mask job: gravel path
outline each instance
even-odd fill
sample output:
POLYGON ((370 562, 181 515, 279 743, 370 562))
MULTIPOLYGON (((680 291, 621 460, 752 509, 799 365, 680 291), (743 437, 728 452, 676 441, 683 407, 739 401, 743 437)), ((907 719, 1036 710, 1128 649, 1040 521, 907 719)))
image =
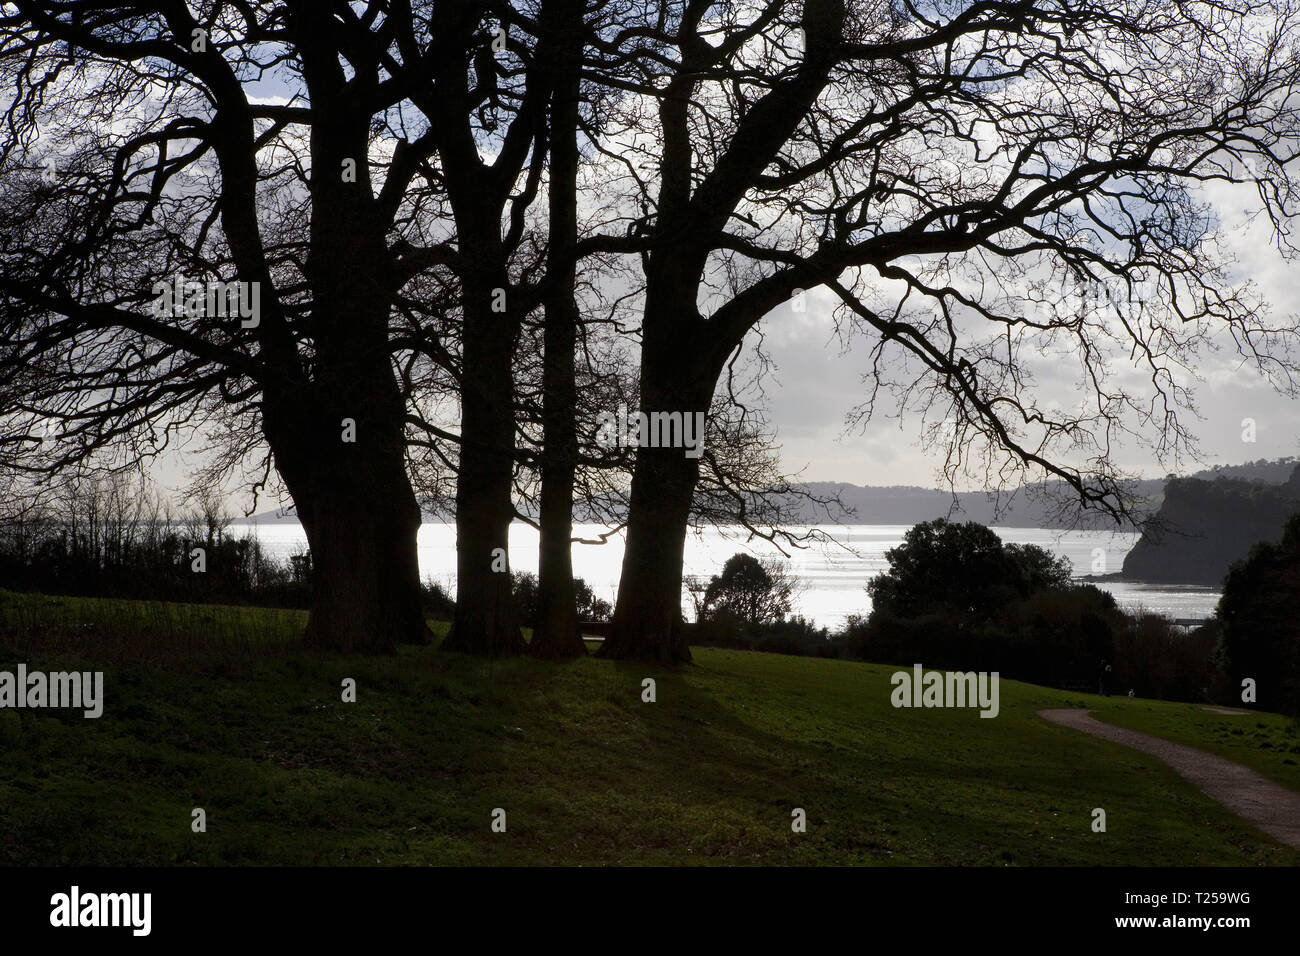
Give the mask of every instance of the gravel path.
POLYGON ((1037 713, 1046 720, 1142 751, 1162 760, 1201 791, 1281 842, 1300 850, 1300 794, 1276 783, 1242 765, 1207 752, 1150 735, 1100 722, 1083 709, 1045 709, 1037 713))

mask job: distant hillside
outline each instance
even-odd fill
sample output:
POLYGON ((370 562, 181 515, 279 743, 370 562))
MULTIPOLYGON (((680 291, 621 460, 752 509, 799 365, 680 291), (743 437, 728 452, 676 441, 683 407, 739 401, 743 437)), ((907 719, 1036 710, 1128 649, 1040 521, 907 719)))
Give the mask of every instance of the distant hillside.
POLYGON ((1237 478, 1273 484, 1286 484, 1291 477, 1297 465, 1297 459, 1292 456, 1271 461, 1263 459, 1238 465, 1219 465, 1193 474, 1187 477, 1211 480, 1221 477, 1228 478, 1237 478))
MULTIPOLYGON (((1003 494, 1000 500, 985 492, 952 492, 911 486, 865 487, 845 483, 809 482, 800 486, 819 498, 837 496, 851 514, 840 519, 845 523, 868 524, 909 525, 951 515, 955 520, 974 521, 982 524, 1021 528, 1034 527, 1061 529, 1076 527, 1112 528, 1114 524, 1100 515, 1090 515, 1080 523, 1060 511, 1060 489, 1043 485, 1027 486, 1015 492, 1003 494)), ((1146 480, 1136 483, 1135 490, 1153 512, 1157 506, 1164 481, 1146 480)), ((808 524, 827 521, 826 515, 807 503, 799 507, 800 520, 808 524)))
MULTIPOLYGON (((807 503, 798 503, 796 520, 808 525, 837 520, 842 523, 909 525, 950 515, 955 496, 948 491, 912 486, 861 486, 840 482, 807 482, 799 486, 819 498, 837 496, 851 514, 838 519, 807 503)), ((1079 521, 1053 504, 1070 496, 1062 493, 1064 485, 1040 483, 1023 487, 1013 494, 1004 494, 999 500, 982 491, 957 493, 955 519, 1013 528, 1039 527, 1054 529, 1085 528, 1112 529, 1114 525, 1103 516, 1092 514, 1079 521)), ((1195 473, 1191 479, 1238 478, 1278 485, 1286 483, 1298 465, 1293 457, 1274 461, 1260 460, 1239 465, 1221 465, 1195 473)), ((1147 514, 1155 514, 1162 505, 1167 478, 1138 480, 1132 487, 1147 514)))
MULTIPOLYGON (((830 512, 801 499, 794 501, 792 524, 816 525, 845 524, 912 525, 944 516, 1001 527, 1066 529, 1077 528, 1113 529, 1113 524, 1098 514, 1077 522, 1052 503, 1061 499, 1061 485, 1035 484, 1002 495, 1000 500, 984 492, 965 492, 956 494, 956 511, 952 492, 916 486, 861 486, 843 482, 807 482, 798 486, 818 498, 838 497, 848 513, 830 512)), ((1245 484, 1257 483, 1280 485, 1289 480, 1297 467, 1295 458, 1287 458, 1275 461, 1261 460, 1238 465, 1218 466, 1175 481, 1247 480, 1245 484)), ((1167 479, 1149 479, 1136 482, 1134 488, 1147 514, 1155 514, 1162 505, 1167 479)), ((252 517, 260 523, 298 523, 292 509, 287 516, 270 510, 252 517)), ((425 515, 425 521, 452 521, 452 516, 425 515)), ((578 505, 575 520, 587 520, 578 505)), ((1148 580, 1177 580, 1173 578, 1152 578, 1148 580)))
POLYGON ((1207 480, 1199 478, 1181 478, 1168 481, 1160 511, 1124 561, 1123 578, 1153 582, 1219 585, 1231 562, 1244 558, 1256 542, 1279 539, 1285 519, 1300 509, 1300 466, 1293 466, 1285 485, 1223 477, 1207 480))

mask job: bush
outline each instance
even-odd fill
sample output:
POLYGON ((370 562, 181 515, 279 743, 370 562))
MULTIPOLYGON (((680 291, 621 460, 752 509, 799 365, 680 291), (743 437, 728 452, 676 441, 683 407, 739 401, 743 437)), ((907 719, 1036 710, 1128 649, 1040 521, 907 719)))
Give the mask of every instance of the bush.
POLYGON ((1280 543, 1264 542, 1255 545, 1246 559, 1233 564, 1225 578, 1223 592, 1215 615, 1221 631, 1216 657, 1228 676, 1235 702, 1239 703, 1242 680, 1253 678, 1259 690, 1258 703, 1262 708, 1300 717, 1300 617, 1297 613, 1297 597, 1300 593, 1300 513, 1287 520, 1280 543))
POLYGON ((1140 696, 1183 701, 1220 700, 1223 684, 1222 675, 1214 660, 1216 637, 1214 629, 1201 628, 1186 634, 1160 615, 1145 614, 1129 615, 1128 627, 1118 633, 1115 656, 1115 679, 1117 688, 1132 689, 1140 696))
POLYGON ((734 554, 725 563, 721 575, 713 576, 705 587, 699 617, 701 621, 730 621, 751 627, 781 622, 791 610, 795 584, 783 568, 774 562, 763 562, 744 552, 734 554))
POLYGON ((512 596, 518 621, 523 627, 536 628, 538 617, 538 578, 533 572, 516 571, 511 573, 512 596))
POLYGON ((430 579, 426 579, 421 588, 423 612, 426 616, 441 620, 449 620, 453 618, 455 609, 455 601, 444 587, 430 579))
MULTIPOLYGON (((522 626, 533 628, 537 626, 539 610, 538 576, 531 572, 512 572, 512 592, 516 613, 522 626)), ((581 578, 574 577, 575 600, 578 620, 582 622, 603 622, 611 619, 613 610, 609 603, 596 597, 590 586, 581 578)))
POLYGON ((195 603, 254 604, 301 608, 309 606, 311 590, 310 557, 301 554, 286 564, 273 559, 253 536, 233 537, 227 530, 232 520, 222 515, 214 502, 202 503, 199 510, 175 520, 157 500, 148 498, 142 489, 130 489, 118 482, 107 481, 68 489, 56 512, 49 510, 0 523, 0 588, 76 596, 166 600, 195 603), (196 548, 202 548, 203 573, 196 573, 196 548))
POLYGON ((868 585, 875 603, 870 617, 851 617, 831 644, 840 656, 904 666, 919 663, 937 669, 999 672, 1001 676, 1051 686, 1097 692, 1103 666, 1111 665, 1108 691, 1180 700, 1203 700, 1220 685, 1211 654, 1214 638, 1206 634, 1185 635, 1165 617, 1126 614, 1107 591, 1071 582, 1068 562, 1034 546, 1003 545, 992 531, 972 523, 957 526, 942 520, 915 526, 900 547, 887 552, 891 568, 868 585))
POLYGON ((613 608, 610 603, 596 597, 591 587, 581 578, 575 578, 574 583, 578 617, 581 622, 606 622, 612 620, 613 608))
POLYGON ((829 631, 826 627, 818 628, 803 617, 797 616, 788 620, 756 624, 745 624, 732 618, 708 619, 687 625, 688 642, 692 645, 767 652, 797 656, 835 656, 835 648, 829 631))
POLYGON ((955 523, 939 519, 916 525, 907 532, 903 544, 886 552, 890 570, 872 579, 867 587, 875 611, 895 618, 912 618, 933 614, 972 621, 986 620, 1013 601, 1043 590, 1068 588, 1072 579, 1069 562, 1033 545, 1004 545, 994 531, 975 522, 955 523))

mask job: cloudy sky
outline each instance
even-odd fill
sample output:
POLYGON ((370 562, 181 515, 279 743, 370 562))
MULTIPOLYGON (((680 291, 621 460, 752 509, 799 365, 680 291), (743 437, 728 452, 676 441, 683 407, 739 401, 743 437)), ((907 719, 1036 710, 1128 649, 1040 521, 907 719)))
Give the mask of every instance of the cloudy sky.
MULTIPOLYGON (((777 429, 786 468, 808 480, 842 481, 863 485, 936 485, 939 457, 921 447, 921 422, 912 416, 902 420, 885 416, 891 407, 885 404, 865 429, 845 429, 845 414, 865 397, 869 359, 860 341, 846 350, 833 335, 824 298, 813 297, 805 314, 775 313, 763 322, 764 346, 777 368, 767 385, 770 411, 777 429)), ((1225 335, 1220 352, 1205 354, 1195 395, 1201 419, 1187 418, 1207 464, 1228 464, 1300 454, 1300 403, 1280 396, 1255 368, 1245 364, 1225 335), (1256 420, 1256 442, 1244 442, 1242 423, 1247 417, 1256 420)), ((1255 281, 1261 296, 1271 304, 1273 322, 1300 323, 1300 262, 1287 262, 1272 244, 1272 224, 1249 215, 1258 198, 1250 187, 1222 187, 1207 195, 1217 210, 1238 277, 1255 281)), ((1124 469, 1153 477, 1199 470, 1195 462, 1162 466, 1149 450, 1133 444, 1119 448, 1115 457, 1124 469)), ((1073 388, 1064 371, 1054 384, 1049 370, 1040 380, 1044 389, 1073 388)))

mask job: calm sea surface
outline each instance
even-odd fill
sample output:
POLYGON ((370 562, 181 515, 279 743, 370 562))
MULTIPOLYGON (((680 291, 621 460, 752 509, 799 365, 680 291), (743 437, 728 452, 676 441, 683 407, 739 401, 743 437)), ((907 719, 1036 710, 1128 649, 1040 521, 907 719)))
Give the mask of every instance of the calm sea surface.
MULTIPOLYGON (((803 586, 795 611, 834 630, 848 614, 869 612, 870 602, 864 588, 868 578, 886 569, 885 551, 900 544, 909 526, 850 525, 825 528, 837 544, 817 545, 793 553, 788 567, 803 586)), ((1136 533, 1066 532, 1043 529, 994 528, 1005 542, 1038 545, 1070 559, 1078 576, 1120 571, 1125 556, 1139 537, 1136 533)), ((1150 585, 1110 581, 1101 583, 1124 607, 1139 607, 1178 618, 1204 619, 1212 613, 1220 593, 1215 589, 1192 586, 1150 585)), ((625 541, 621 535, 602 545, 574 545, 574 573, 586 580, 600 598, 614 601, 625 541)), ((698 535, 688 535, 685 559, 687 575, 716 575, 729 555, 746 549, 744 533, 736 529, 711 528, 698 535)), ((418 540, 421 574, 455 591, 455 526, 432 522, 421 527, 418 540)), ((306 538, 299 524, 239 522, 230 527, 235 534, 254 533, 270 553, 282 558, 306 549, 306 538)), ((525 524, 511 526, 510 563, 515 570, 537 571, 537 532, 525 524)), ((758 557, 780 557, 769 545, 757 541, 750 550, 758 557)), ((595 538, 600 528, 580 525, 575 528, 576 536, 595 538)))

